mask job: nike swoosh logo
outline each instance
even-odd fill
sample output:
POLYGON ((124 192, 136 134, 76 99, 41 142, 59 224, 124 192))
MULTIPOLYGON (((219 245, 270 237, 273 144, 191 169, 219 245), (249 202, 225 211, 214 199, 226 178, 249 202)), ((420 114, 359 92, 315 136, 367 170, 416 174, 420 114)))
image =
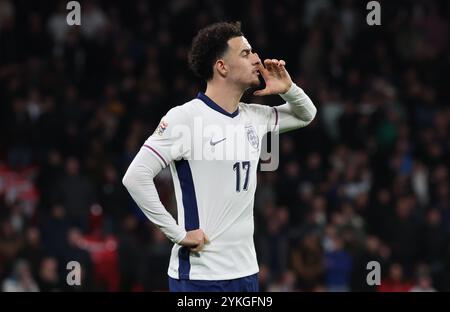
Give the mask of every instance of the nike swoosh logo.
POLYGON ((224 138, 218 141, 213 142, 211 137, 210 144, 212 146, 214 146, 219 143, 225 140, 227 138, 224 138))

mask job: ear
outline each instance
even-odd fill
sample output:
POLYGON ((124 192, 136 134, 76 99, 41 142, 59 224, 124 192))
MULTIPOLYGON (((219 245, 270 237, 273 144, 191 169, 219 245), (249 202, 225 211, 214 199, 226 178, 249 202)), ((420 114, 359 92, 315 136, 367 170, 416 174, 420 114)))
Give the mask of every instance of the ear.
POLYGON ((228 68, 223 59, 218 59, 220 60, 217 60, 214 67, 218 74, 222 77, 226 77, 226 76, 228 72, 228 68))

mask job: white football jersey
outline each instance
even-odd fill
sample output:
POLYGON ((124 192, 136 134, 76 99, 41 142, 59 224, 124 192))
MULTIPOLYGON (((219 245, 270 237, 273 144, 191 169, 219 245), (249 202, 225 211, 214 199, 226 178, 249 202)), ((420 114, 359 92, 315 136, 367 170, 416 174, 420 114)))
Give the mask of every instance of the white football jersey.
MULTIPOLYGON (((157 225, 173 242, 178 243, 184 238, 185 232, 201 228, 209 238, 210 242, 199 252, 190 252, 188 248, 175 244, 172 250, 168 273, 170 277, 177 279, 208 280, 223 280, 239 278, 257 273, 258 267, 253 238, 254 227, 253 214, 254 195, 256 188, 257 167, 262 148, 266 146, 262 141, 267 132, 272 131, 281 133, 306 126, 314 119, 317 110, 312 102, 302 89, 293 83, 288 92, 279 95, 288 103, 274 107, 252 104, 239 103, 237 110, 233 113, 228 113, 201 92, 196 99, 170 110, 162 119, 156 130, 146 141, 126 172, 123 182, 136 202, 150 220, 157 225), (170 165, 177 203, 178 225, 161 204, 153 183, 153 177, 163 168, 170 165)), ((276 169, 269 166, 264 169, 276 169)))
POLYGON ((278 122, 278 113, 276 108, 262 105, 240 103, 237 110, 233 113, 226 112, 203 93, 199 93, 197 98, 180 106, 172 108, 162 119, 154 134, 147 139, 144 145, 164 166, 170 165, 177 203, 178 223, 188 231, 201 228, 211 240, 200 253, 189 252, 187 248, 175 244, 172 250, 168 273, 170 277, 177 279, 208 280, 221 280, 239 278, 257 273, 259 269, 253 240, 254 226, 253 214, 254 198, 256 188, 257 168, 263 137, 267 132, 275 129, 278 122))

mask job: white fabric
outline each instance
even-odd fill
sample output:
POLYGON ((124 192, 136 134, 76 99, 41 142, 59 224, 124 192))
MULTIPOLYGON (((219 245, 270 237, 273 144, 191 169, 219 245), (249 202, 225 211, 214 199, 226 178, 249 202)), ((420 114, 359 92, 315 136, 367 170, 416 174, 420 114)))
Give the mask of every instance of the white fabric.
MULTIPOLYGON (((281 96, 289 103, 276 107, 239 103, 239 113, 233 117, 217 111, 200 99, 196 99, 171 109, 163 118, 155 133, 148 138, 125 174, 123 182, 133 198, 151 221, 158 225, 165 234, 175 243, 180 242, 186 233, 185 220, 192 219, 194 209, 198 215, 198 224, 211 240, 200 253, 190 253, 189 261, 190 265, 189 278, 196 280, 221 280, 238 278, 254 274, 259 271, 253 240, 254 225, 253 216, 254 196, 256 188, 257 167, 261 149, 261 140, 266 132, 275 130, 283 132, 306 126, 312 121, 316 113, 316 109, 310 99, 300 88, 293 84, 289 91, 281 96), (178 211, 178 225, 161 204, 152 180, 159 171, 169 164, 173 179, 178 211), (231 127, 239 127, 244 130, 242 134, 230 135, 227 129, 231 127), (224 158, 228 151, 236 151, 240 147, 244 147, 244 156, 236 152, 224 158), (185 133, 179 129, 189 129, 185 133), (194 189, 194 195, 188 191, 194 189)), ((168 272, 170 277, 179 279, 180 260, 178 256, 181 245, 175 244, 172 250, 168 272)))

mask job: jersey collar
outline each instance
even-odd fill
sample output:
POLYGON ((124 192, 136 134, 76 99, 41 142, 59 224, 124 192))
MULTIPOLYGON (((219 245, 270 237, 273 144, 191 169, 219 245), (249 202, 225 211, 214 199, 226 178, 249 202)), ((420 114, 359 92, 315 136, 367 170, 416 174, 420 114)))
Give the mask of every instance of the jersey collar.
POLYGON ((230 113, 226 111, 206 95, 202 92, 199 92, 197 96, 197 98, 201 100, 207 105, 211 108, 215 110, 220 113, 232 118, 236 117, 239 113, 239 108, 237 108, 235 112, 231 113, 230 113))

